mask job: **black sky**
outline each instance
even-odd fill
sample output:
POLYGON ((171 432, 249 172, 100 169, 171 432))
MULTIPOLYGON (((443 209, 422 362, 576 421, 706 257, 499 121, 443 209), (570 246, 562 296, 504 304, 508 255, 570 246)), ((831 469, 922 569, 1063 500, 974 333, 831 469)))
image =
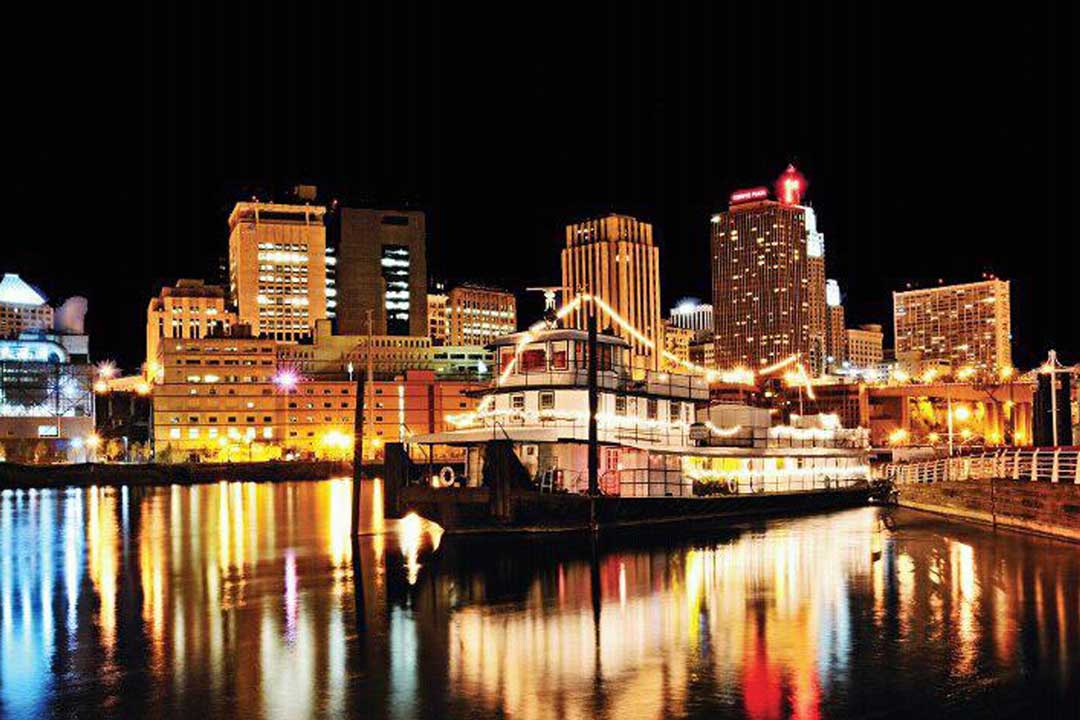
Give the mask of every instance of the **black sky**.
POLYGON ((8 215, 3 270, 20 272, 56 300, 74 293, 89 297, 93 352, 133 367, 142 357, 146 302, 162 283, 213 273, 226 245, 226 216, 234 199, 305 181, 352 203, 410 204, 429 211, 429 269, 442 278, 480 280, 513 288, 556 281, 563 223, 595 212, 629 211, 655 223, 665 304, 687 295, 708 296, 708 219, 737 187, 769 183, 792 161, 804 172, 827 244, 828 275, 840 280, 850 321, 891 323, 891 292, 907 282, 972 281, 988 271, 1013 280, 1014 356, 1020 366, 1035 363, 1053 345, 1070 361, 1080 360, 1077 222, 1076 12, 1070 4, 826 3, 744 2, 570 5, 450 3, 170 4, 20 7, 5 32, 8 215))

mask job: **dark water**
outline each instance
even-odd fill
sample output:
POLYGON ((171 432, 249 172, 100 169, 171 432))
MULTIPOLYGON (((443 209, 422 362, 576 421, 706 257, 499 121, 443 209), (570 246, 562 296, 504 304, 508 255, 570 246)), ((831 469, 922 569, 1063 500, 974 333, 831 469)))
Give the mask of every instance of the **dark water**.
MULTIPOLYGON (((6 717, 387 718, 932 717, 1080 717, 1080 546, 957 525, 915 512, 860 509, 804 518, 749 523, 734 529, 624 533, 595 542, 558 536, 531 542, 450 538, 420 520, 364 522, 370 534, 353 546, 349 531, 349 482, 282 485, 230 484, 184 488, 3 493, 0 499, 0 714, 6 717)), ((367 508, 378 510, 376 489, 368 487, 367 508)))

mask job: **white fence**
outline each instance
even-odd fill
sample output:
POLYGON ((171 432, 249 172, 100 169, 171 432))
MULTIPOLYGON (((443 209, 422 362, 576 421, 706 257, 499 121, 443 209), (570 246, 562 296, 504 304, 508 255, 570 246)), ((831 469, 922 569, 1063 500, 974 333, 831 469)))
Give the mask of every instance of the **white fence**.
POLYGON ((1043 448, 1037 449, 1003 450, 957 457, 901 464, 889 464, 885 466, 883 476, 899 484, 973 480, 1006 479, 1080 484, 1080 449, 1068 448, 1043 448))

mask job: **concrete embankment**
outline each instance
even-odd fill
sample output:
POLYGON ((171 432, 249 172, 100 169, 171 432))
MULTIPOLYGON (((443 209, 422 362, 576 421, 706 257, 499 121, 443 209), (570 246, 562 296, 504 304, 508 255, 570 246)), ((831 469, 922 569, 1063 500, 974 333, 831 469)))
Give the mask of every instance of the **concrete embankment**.
POLYGON ((1080 542, 1080 485, 1060 483, 1008 480, 983 480, 904 484, 899 486, 899 505, 935 513, 950 517, 1080 542))
POLYGON ((0 488, 6 489, 104 485, 152 486, 157 485, 208 483, 223 481, 247 481, 274 482, 323 479, 352 475, 351 463, 332 461, 294 462, 148 464, 126 464, 96 463, 53 465, 24 465, 12 463, 0 463, 0 488))

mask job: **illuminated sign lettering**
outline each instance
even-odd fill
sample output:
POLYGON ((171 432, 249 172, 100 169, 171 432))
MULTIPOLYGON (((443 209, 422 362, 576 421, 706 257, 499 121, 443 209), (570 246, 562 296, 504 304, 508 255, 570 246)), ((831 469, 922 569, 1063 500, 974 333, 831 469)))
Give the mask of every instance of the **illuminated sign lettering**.
POLYGON ((735 191, 730 197, 730 205, 746 202, 767 199, 769 190, 765 187, 756 187, 754 188, 744 189, 735 191))

